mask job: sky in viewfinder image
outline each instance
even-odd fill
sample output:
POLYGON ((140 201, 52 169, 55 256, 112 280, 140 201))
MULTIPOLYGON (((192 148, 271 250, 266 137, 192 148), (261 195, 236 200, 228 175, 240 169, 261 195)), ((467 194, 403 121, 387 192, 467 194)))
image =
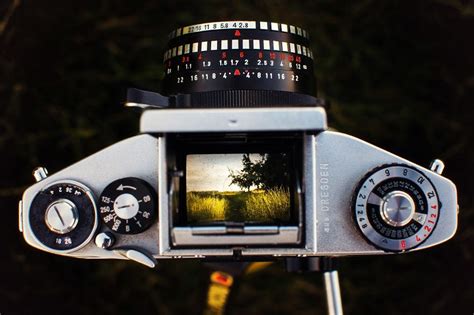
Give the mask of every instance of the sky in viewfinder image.
MULTIPOLYGON (((230 154, 197 154, 187 155, 187 164, 186 177, 187 191, 217 191, 221 192, 228 191, 242 191, 242 188, 235 184, 231 184, 230 171, 239 172, 243 167, 242 160, 243 154, 239 153, 232 153, 230 154)), ((249 156, 251 161, 253 162, 261 160, 261 156, 258 154, 250 154, 249 156)), ((257 187, 251 187, 251 189, 255 189, 257 187)))

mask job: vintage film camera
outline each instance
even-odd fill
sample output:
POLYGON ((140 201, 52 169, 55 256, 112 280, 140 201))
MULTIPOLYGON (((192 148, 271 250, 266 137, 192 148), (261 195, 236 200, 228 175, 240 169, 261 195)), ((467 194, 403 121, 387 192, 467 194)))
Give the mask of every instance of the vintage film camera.
POLYGON ((429 168, 422 167, 349 135, 327 130, 324 101, 315 97, 314 58, 307 31, 293 25, 251 21, 230 21, 195 25, 181 28, 171 33, 164 57, 165 73, 165 95, 133 89, 128 90, 126 106, 141 107, 140 135, 121 141, 50 176, 42 166, 33 172, 37 182, 25 191, 19 205, 19 226, 27 243, 34 247, 54 254, 87 259, 131 259, 152 267, 160 258, 235 259, 272 259, 276 257, 375 255, 424 249, 444 242, 454 235, 457 225, 457 196, 455 184, 441 176, 444 164, 436 159, 429 168))

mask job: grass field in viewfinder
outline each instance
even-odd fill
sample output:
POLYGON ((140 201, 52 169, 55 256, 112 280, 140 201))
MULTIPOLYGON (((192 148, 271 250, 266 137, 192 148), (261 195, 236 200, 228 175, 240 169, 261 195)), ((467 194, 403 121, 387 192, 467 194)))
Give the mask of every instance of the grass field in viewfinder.
POLYGON ((284 188, 276 188, 268 190, 255 190, 247 192, 237 191, 227 191, 223 192, 211 191, 187 192, 187 212, 188 222, 193 223, 204 223, 224 221, 245 222, 286 222, 290 220, 290 194, 288 189, 284 188))

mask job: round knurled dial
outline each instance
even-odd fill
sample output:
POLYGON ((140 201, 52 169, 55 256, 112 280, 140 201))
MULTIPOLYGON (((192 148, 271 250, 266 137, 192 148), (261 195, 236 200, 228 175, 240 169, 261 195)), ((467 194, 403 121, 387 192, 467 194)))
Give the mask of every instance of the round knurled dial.
POLYGON ((67 180, 52 183, 39 192, 32 201, 29 213, 29 218, 31 229, 36 239, 50 251, 61 253, 68 253, 79 249, 87 244, 91 239, 94 234, 98 224, 97 211, 93 195, 89 188, 78 182, 67 180))
POLYGON ((439 217, 440 204, 437 193, 432 183, 423 173, 410 166, 397 164, 383 166, 372 171, 362 180, 358 187, 354 200, 353 209, 356 223, 360 231, 371 244, 386 251, 400 252, 414 248, 428 239, 435 227, 439 217))
POLYGON ((128 177, 119 179, 109 184, 101 194, 99 203, 100 215, 104 224, 110 228, 114 232, 121 234, 135 234, 142 233, 153 224, 157 216, 157 211, 156 194, 153 188, 146 182, 138 178, 128 177))

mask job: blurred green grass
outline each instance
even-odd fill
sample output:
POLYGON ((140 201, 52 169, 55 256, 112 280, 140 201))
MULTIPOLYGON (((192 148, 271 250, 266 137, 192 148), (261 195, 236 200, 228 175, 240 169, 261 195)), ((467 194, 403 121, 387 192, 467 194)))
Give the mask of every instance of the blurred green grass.
POLYGON ((280 188, 268 189, 270 190, 236 191, 226 191, 222 192, 214 191, 195 191, 186 193, 187 203, 187 220, 191 223, 199 223, 220 221, 251 222, 287 222, 290 218, 290 194, 288 189, 280 188))
MULTIPOLYGON (((425 1, 369 1, 347 2, 323 1, 179 1, 167 2, 145 1, 114 2, 101 0, 92 2, 65 2, 57 1, 20 1, 7 23, 0 26, 0 206, 2 217, 0 228, 0 314, 60 313, 145 314, 164 314, 197 313, 204 300, 208 271, 196 261, 163 261, 155 271, 128 262, 78 260, 45 254, 25 245, 17 229, 17 203, 23 190, 33 182, 29 172, 37 165, 45 165, 52 173, 110 144, 137 133, 139 113, 120 107, 120 95, 124 88, 133 86, 160 91, 163 68, 161 62, 168 32, 179 26, 212 20, 249 19, 283 22, 302 26, 310 32, 316 63, 319 95, 331 101, 329 112, 330 126, 368 141, 420 164, 427 165, 432 158, 439 157, 447 163, 445 174, 458 185, 460 201, 459 230, 453 240, 432 249, 406 255, 383 257, 356 257, 340 259, 340 274, 344 306, 347 314, 470 314, 474 311, 472 282, 474 225, 473 211, 474 138, 473 122, 474 51, 472 38, 474 8, 473 3, 453 0, 425 1)), ((287 274, 279 263, 265 270, 242 279, 230 303, 230 314, 325 314, 324 298, 320 276, 287 274)), ((0 18, 3 23, 13 1, 0 1, 0 18)))
POLYGON ((186 194, 187 210, 187 214, 188 222, 196 222, 225 221, 227 212, 229 207, 229 202, 227 198, 218 193, 210 192, 189 192, 186 194))

